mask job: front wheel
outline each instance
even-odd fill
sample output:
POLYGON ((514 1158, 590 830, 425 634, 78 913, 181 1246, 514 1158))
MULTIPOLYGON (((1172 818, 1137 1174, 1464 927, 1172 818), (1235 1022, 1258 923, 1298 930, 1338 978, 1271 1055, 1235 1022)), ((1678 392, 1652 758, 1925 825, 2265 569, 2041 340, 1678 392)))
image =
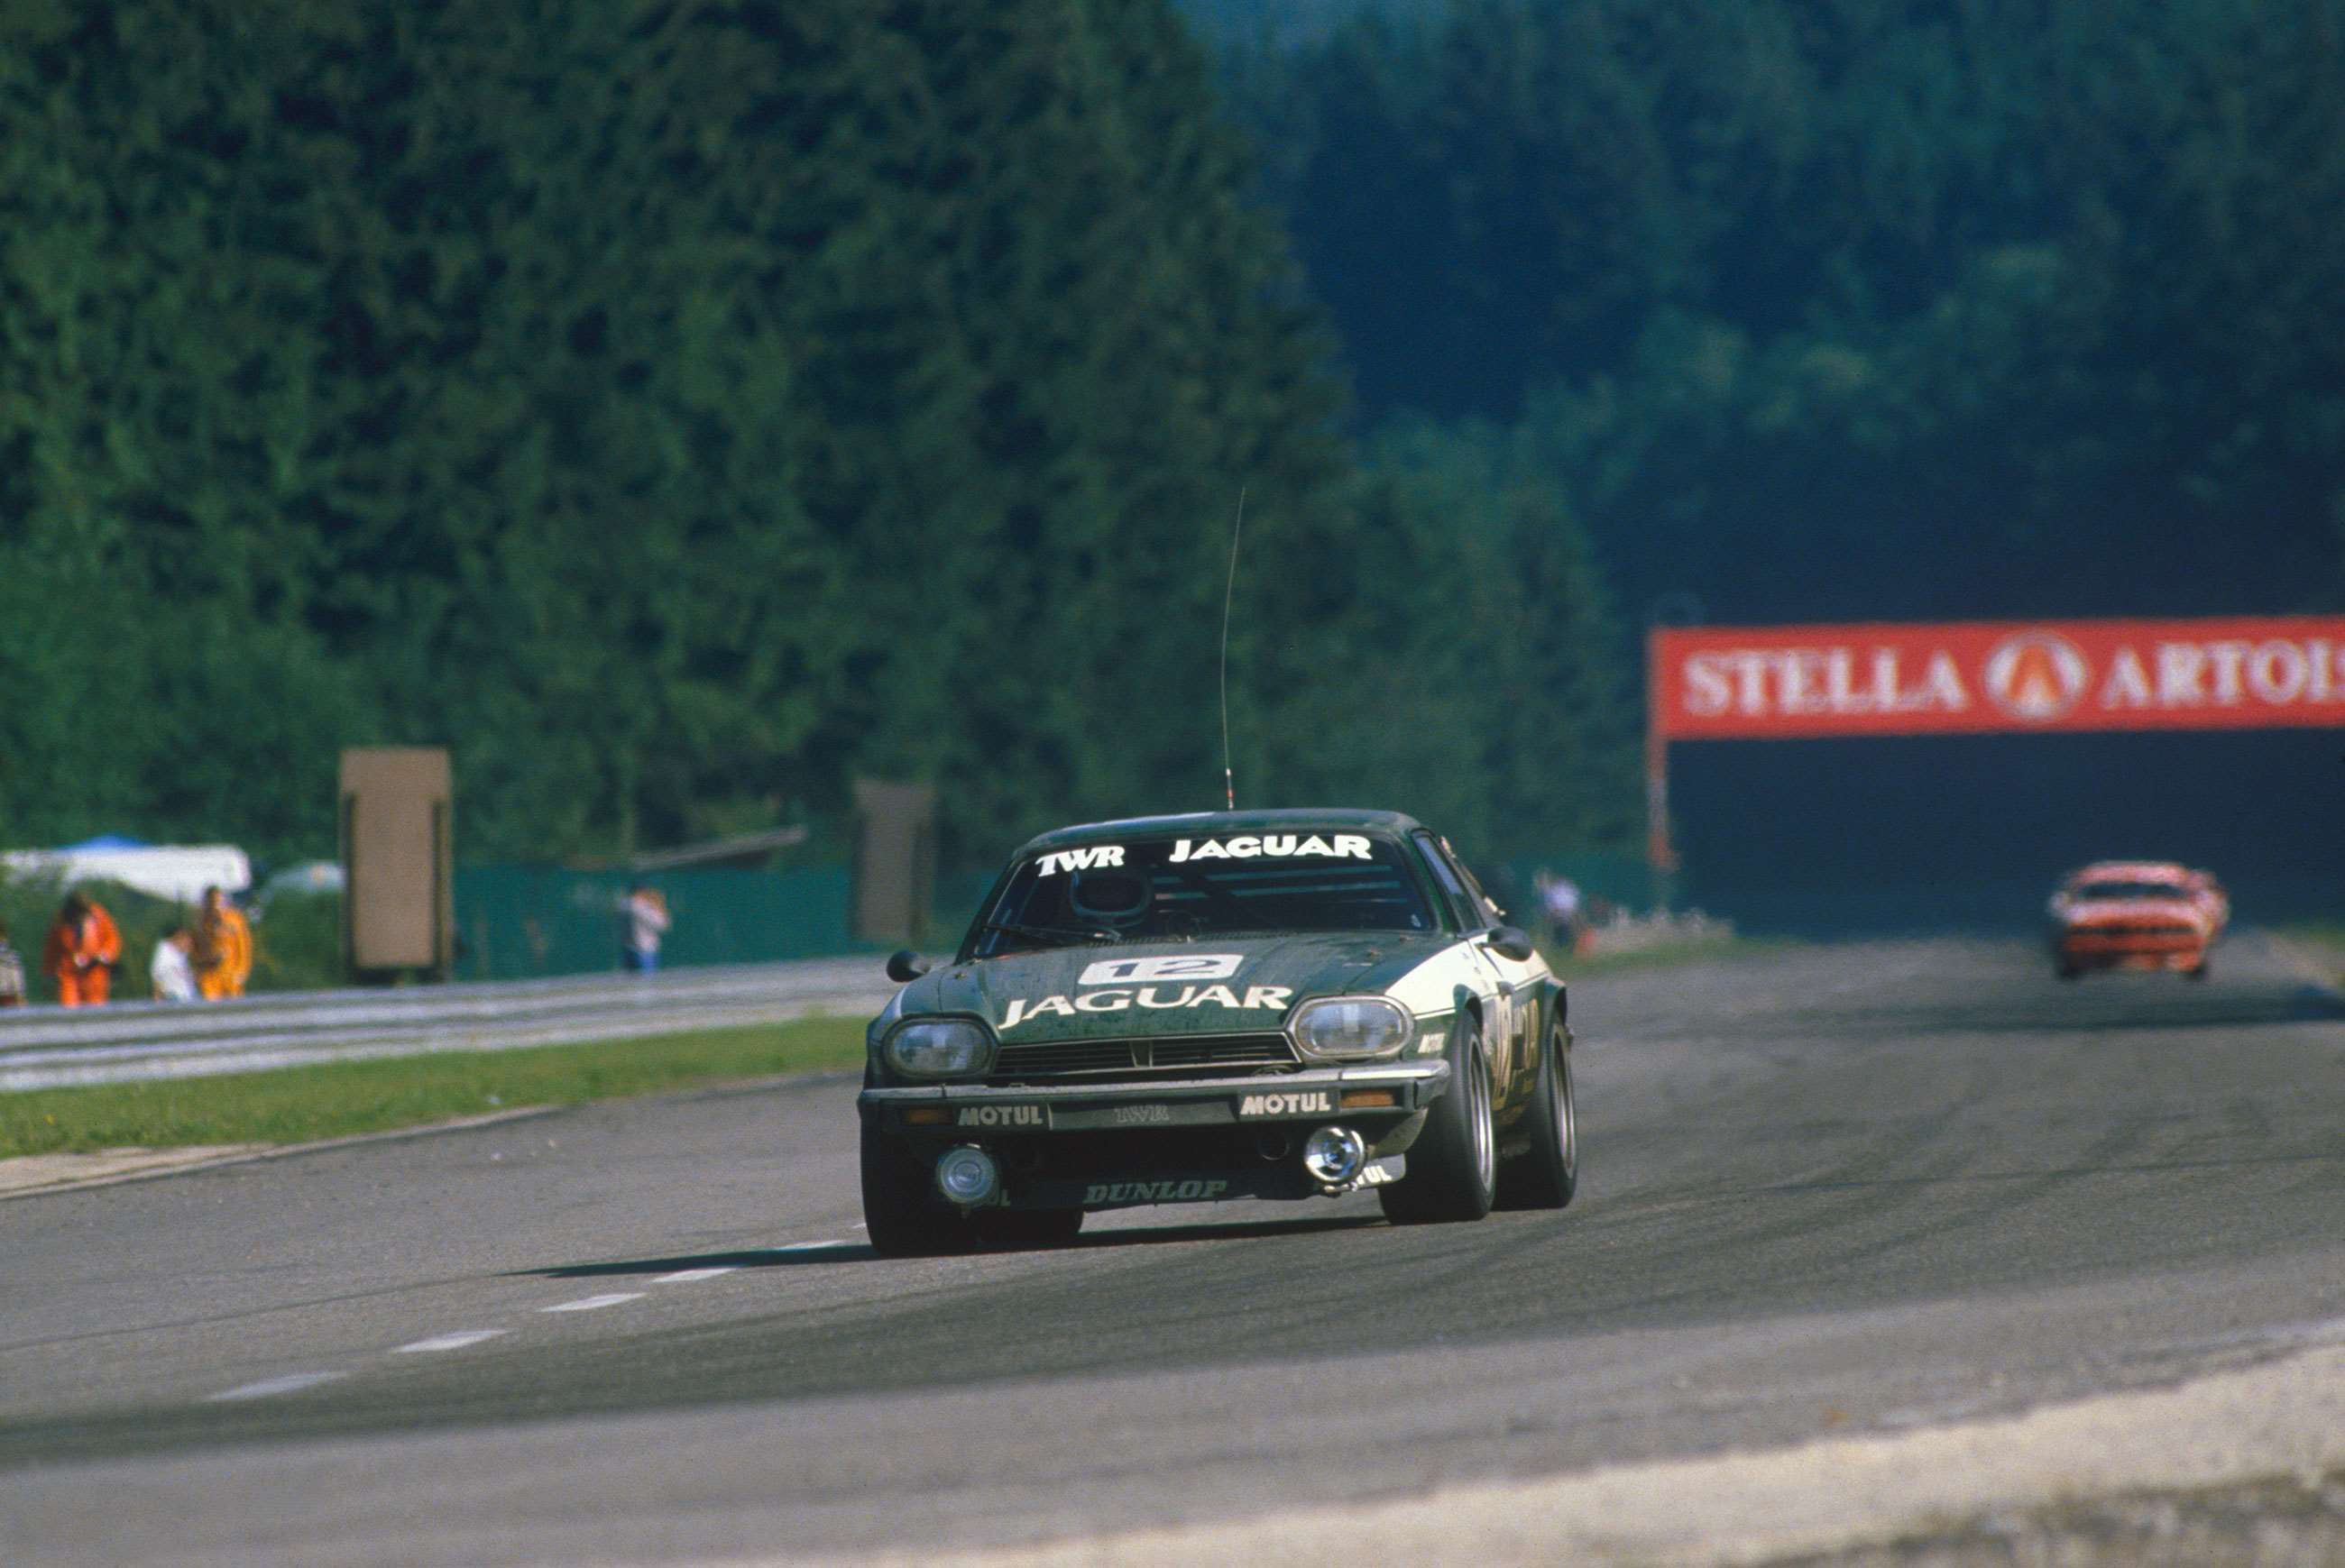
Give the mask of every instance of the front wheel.
POLYGON ((1558 1024, 1550 1029, 1538 1071, 1538 1084, 1525 1117, 1530 1138, 1530 1147, 1504 1163, 1499 1169, 1496 1207, 1507 1209, 1560 1209, 1568 1205, 1576 1192, 1578 1158, 1575 1102, 1565 1032, 1558 1024))
POLYGON ((1407 1173, 1399 1182, 1377 1189, 1386 1219, 1396 1225, 1480 1220, 1492 1209, 1496 1186, 1496 1147, 1490 1073, 1476 1019, 1461 1011, 1454 1023, 1448 1056, 1451 1071, 1450 1087, 1430 1108, 1425 1127, 1407 1154, 1407 1173))
POLYGON ((904 1144, 866 1125, 862 1129, 860 1157, 862 1199, 868 1240, 876 1252, 888 1257, 929 1256, 964 1249, 972 1239, 968 1223, 957 1213, 946 1209, 929 1198, 930 1168, 904 1144))

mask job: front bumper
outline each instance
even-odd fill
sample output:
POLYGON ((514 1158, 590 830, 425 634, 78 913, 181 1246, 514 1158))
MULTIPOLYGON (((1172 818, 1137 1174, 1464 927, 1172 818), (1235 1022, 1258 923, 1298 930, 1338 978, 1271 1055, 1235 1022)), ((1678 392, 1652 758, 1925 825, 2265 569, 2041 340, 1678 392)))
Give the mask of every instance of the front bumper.
POLYGON ((1357 1130, 1370 1146, 1372 1159, 1356 1186, 1396 1180, 1428 1107, 1449 1087, 1450 1065, 1438 1061, 1330 1067, 1240 1078, 1181 1078, 1024 1087, 949 1085, 864 1089, 858 1102, 867 1126, 930 1160, 955 1143, 984 1146, 1003 1164, 1000 1206, 1014 1209, 1107 1209, 1240 1199, 1304 1199, 1328 1192, 1303 1169, 1298 1153, 1312 1127, 1338 1124, 1357 1130))
POLYGON ((2058 962, 2076 968, 2124 967, 2188 969, 2203 963, 2211 942, 2206 936, 2194 933, 2096 932, 2088 929, 2066 932, 2055 942, 2058 962))
POLYGON ((1399 1121, 1428 1106, 1447 1089, 1451 1071, 1447 1060, 1321 1067, 1242 1078, 1180 1078, 1018 1087, 949 1084, 867 1088, 858 1097, 858 1110, 888 1133, 981 1140, 989 1136, 1130 1131, 1287 1123, 1386 1123, 1399 1121))

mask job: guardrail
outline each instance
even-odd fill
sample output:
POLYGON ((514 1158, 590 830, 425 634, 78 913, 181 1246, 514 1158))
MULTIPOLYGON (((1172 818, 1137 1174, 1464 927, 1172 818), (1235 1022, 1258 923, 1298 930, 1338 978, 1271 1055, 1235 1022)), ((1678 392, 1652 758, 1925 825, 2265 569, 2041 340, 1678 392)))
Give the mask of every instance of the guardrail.
POLYGON ((227 1002, 182 1004, 124 1003, 92 1008, 31 1007, 0 1014, 0 1092, 244 1072, 320 1062, 641 1037, 697 1029, 773 1023, 822 1014, 861 1017, 876 1012, 894 992, 877 956, 676 971, 649 976, 617 975, 401 988, 276 994, 227 1002))

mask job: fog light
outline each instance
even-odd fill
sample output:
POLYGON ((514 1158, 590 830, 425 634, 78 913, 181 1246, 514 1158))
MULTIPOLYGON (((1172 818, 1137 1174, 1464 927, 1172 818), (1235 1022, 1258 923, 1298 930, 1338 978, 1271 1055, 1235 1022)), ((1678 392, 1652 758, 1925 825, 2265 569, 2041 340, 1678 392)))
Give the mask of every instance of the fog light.
POLYGON ((1345 1128, 1325 1127, 1314 1130, 1304 1144, 1303 1162, 1310 1177, 1324 1185, 1342 1186, 1357 1177, 1365 1161, 1366 1148, 1359 1133, 1345 1128))
POLYGON ((995 1195, 999 1186, 999 1169, 992 1157, 979 1148, 965 1146, 951 1148, 939 1158, 935 1171, 939 1190, 951 1202, 966 1208, 982 1204, 995 1195))

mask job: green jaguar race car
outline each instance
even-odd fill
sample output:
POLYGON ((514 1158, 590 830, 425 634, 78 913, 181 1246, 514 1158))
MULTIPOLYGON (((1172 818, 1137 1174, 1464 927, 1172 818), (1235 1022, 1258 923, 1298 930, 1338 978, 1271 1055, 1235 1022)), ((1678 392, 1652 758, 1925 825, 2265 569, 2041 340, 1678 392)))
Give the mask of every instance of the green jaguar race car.
POLYGON ((1073 1238, 1088 1212, 1141 1205, 1340 1195, 1372 1186, 1394 1223, 1478 1220, 1493 1208, 1562 1208, 1574 1195, 1578 1154, 1564 987, 1441 839, 1406 815, 1365 810, 1284 810, 1165 816, 1079 825, 1035 837, 1014 854, 949 966, 898 953, 888 971, 903 986, 870 1027, 860 1111, 862 1198, 870 1243, 884 1255, 929 1254, 980 1244, 1036 1247, 1073 1238))

